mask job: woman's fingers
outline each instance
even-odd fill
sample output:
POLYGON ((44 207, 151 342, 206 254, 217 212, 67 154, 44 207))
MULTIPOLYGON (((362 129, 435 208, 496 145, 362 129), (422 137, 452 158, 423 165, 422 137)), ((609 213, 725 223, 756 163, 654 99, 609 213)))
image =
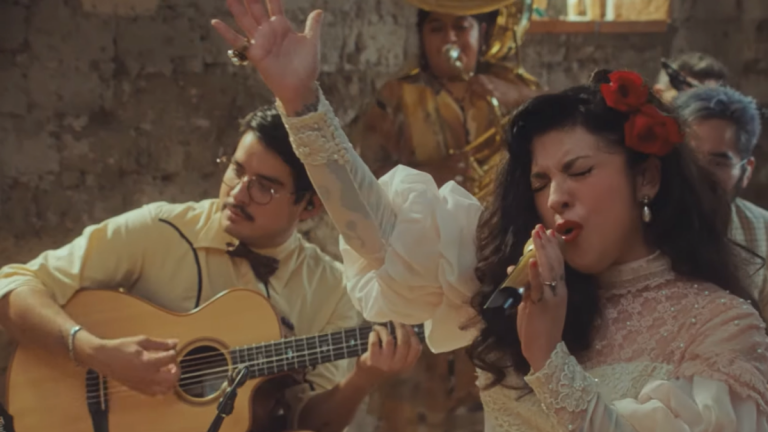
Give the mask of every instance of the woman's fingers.
POLYGON ((238 26, 245 35, 250 40, 259 28, 259 24, 254 19, 242 0, 227 0, 227 6, 236 22, 238 26))
POLYGON ((249 12, 251 17, 258 27, 269 21, 269 15, 262 2, 262 0, 246 0, 246 6, 249 12))
POLYGON ((280 16, 284 14, 283 9, 282 0, 267 0, 267 4, 269 9, 270 15, 273 17, 280 16))
POLYGON ((544 295, 541 278, 539 267, 540 265, 538 259, 532 259, 529 264, 529 275, 530 285, 526 291, 529 291, 529 301, 533 304, 537 304, 544 300, 544 295))
POLYGON ((212 25, 228 44, 234 49, 239 49, 243 47, 246 43, 246 39, 233 30, 230 26, 223 22, 216 19, 212 21, 212 25))
POLYGON ((529 268, 529 276, 531 283, 531 298, 534 303, 543 300, 547 300, 552 298, 556 295, 556 291, 558 284, 563 277, 564 267, 562 253, 560 249, 560 240, 557 233, 551 230, 547 232, 542 225, 537 225, 533 232, 532 236, 536 255, 536 265, 529 268))

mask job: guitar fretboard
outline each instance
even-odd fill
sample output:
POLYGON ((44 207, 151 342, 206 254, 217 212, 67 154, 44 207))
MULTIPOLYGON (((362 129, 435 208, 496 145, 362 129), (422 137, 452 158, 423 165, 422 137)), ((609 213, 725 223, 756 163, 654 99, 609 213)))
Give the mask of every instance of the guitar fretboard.
MULTIPOLYGON (((268 376, 292 370, 306 368, 337 361, 361 356, 367 351, 369 335, 373 329, 372 324, 325 334, 291 338, 273 342, 234 348, 230 352, 235 368, 244 365, 249 366, 249 377, 254 378, 268 376)), ((423 325, 412 326, 420 340, 424 342, 424 334, 423 325)), ((395 335, 395 328, 391 322, 386 324, 390 334, 395 335)))

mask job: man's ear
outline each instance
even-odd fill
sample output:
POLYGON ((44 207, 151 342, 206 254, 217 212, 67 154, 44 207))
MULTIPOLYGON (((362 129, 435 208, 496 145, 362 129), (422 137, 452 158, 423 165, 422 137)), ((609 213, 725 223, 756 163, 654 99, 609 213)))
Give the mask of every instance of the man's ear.
POLYGON ((319 197, 316 193, 312 193, 309 197, 304 203, 304 207, 299 216, 299 220, 303 222, 316 216, 323 210, 323 204, 319 197))
POLYGON ((748 185, 754 173, 756 162, 754 157, 750 157, 745 163, 745 167, 746 171, 743 177, 741 187, 745 189, 748 185))
POLYGON ((641 202, 645 196, 652 200, 656 195, 660 187, 661 179, 661 164, 658 158, 654 157, 650 157, 647 161, 642 164, 636 174, 635 183, 636 195, 641 202))

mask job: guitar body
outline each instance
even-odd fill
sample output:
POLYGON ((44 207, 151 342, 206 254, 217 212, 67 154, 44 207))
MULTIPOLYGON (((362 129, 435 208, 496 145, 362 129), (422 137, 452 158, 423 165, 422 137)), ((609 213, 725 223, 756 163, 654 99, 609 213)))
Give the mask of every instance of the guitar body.
MULTIPOLYGON (((133 296, 115 291, 101 290, 84 290, 77 293, 64 308, 72 318, 90 332, 102 338, 117 338, 142 335, 177 339, 182 376, 174 393, 160 397, 148 397, 132 391, 117 383, 75 366, 67 356, 58 357, 20 343, 13 357, 8 372, 8 410, 13 417, 16 432, 134 432, 139 431, 175 432, 206 431, 217 413, 217 405, 226 387, 227 375, 234 372, 231 348, 282 339, 282 332, 278 317, 266 298, 251 290, 235 289, 222 294, 189 314, 169 312, 133 296), (195 362, 219 362, 220 366, 207 370, 207 383, 203 385, 204 373, 194 373, 195 362)), ((278 387, 258 378, 249 380, 239 389, 233 413, 224 420, 220 432, 262 431, 268 420, 251 418, 251 405, 267 407, 253 398, 263 396, 265 405, 270 403, 271 392, 259 391, 259 387, 278 387)), ((276 378, 285 382, 286 374, 276 378)), ((260 409, 265 416, 269 409, 260 409)))

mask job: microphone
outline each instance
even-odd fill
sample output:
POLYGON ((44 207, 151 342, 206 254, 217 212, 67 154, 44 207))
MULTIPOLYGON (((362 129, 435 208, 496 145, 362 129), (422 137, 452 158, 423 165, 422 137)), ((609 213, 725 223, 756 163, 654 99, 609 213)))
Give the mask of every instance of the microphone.
MULTIPOLYGON (((523 254, 517 263, 514 269, 496 290, 483 307, 485 309, 502 307, 506 311, 516 308, 522 301, 526 288, 530 282, 529 273, 529 266, 530 262, 535 256, 535 249, 531 238, 526 243, 523 249, 523 254)), ((562 250, 564 242, 562 236, 557 236, 559 246, 562 250)))
POLYGON ((220 400, 217 408, 217 412, 215 417, 208 429, 208 432, 218 432, 223 424, 224 419, 232 413, 234 409, 234 404, 238 394, 237 390, 247 381, 249 374, 249 366, 242 366, 237 371, 235 376, 229 379, 230 383, 229 388, 220 400))

